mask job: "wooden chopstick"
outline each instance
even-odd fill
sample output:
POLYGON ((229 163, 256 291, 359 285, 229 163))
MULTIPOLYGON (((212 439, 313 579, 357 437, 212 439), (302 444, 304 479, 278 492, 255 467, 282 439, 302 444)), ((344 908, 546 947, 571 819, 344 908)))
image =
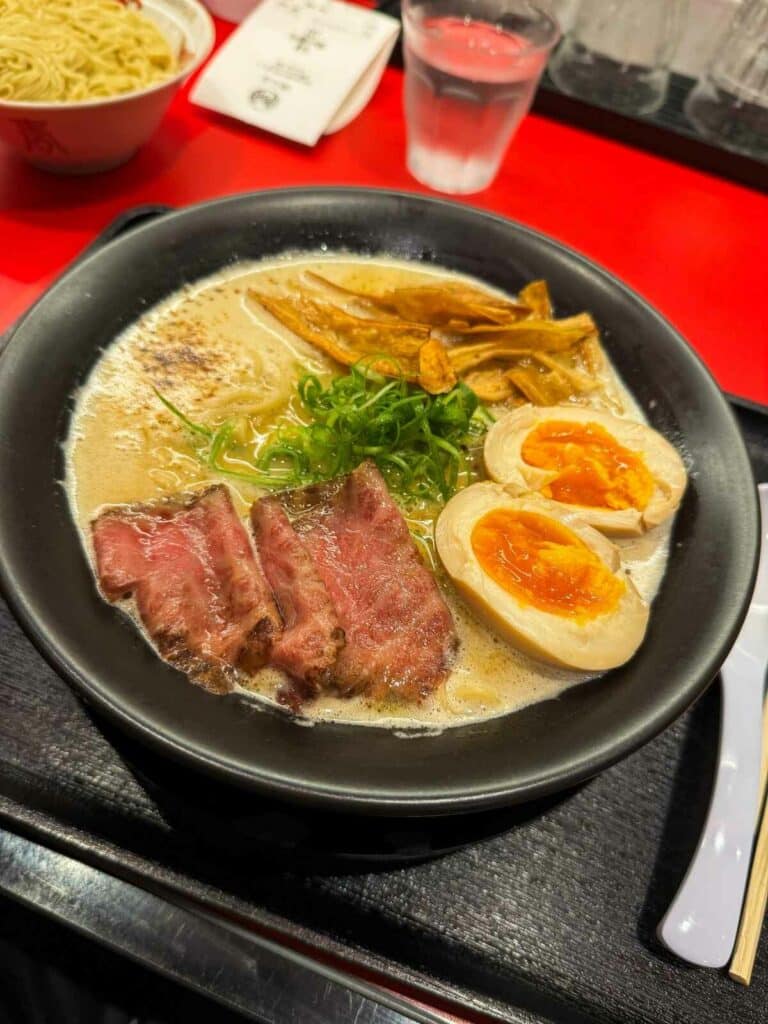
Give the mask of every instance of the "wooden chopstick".
POLYGON ((768 805, 766 801, 766 785, 768 781, 768 700, 764 706, 762 725, 762 751, 759 804, 761 811, 755 847, 741 919, 729 970, 730 977, 747 987, 750 983, 768 900, 768 805))

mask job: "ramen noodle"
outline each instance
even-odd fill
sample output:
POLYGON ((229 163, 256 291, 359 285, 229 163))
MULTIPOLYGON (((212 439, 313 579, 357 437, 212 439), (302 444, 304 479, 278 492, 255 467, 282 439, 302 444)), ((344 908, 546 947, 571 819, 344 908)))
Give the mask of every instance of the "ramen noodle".
POLYGON ((117 0, 0 0, 0 99, 24 102, 78 102, 113 96, 141 89, 169 78, 177 69, 178 63, 170 44, 155 24, 136 9, 117 0))

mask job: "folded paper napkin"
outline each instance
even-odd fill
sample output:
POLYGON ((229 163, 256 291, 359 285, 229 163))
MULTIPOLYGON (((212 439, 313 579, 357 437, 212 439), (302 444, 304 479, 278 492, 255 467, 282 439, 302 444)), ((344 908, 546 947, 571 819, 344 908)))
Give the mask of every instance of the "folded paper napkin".
POLYGON ((400 23, 392 17, 340 0, 263 0, 212 58, 191 94, 191 101, 298 142, 313 146, 323 134, 341 128, 362 110, 375 90, 398 35, 400 23))

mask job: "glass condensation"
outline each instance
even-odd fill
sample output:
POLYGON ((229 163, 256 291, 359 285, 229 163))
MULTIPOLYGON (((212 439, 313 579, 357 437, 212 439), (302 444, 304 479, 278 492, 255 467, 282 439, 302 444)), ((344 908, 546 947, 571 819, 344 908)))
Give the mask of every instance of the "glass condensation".
POLYGON ((554 18, 526 0, 404 0, 404 49, 406 70, 404 100, 408 139, 407 162, 409 170, 419 181, 441 192, 472 193, 489 186, 497 172, 503 155, 529 107, 552 46, 560 34, 554 18))

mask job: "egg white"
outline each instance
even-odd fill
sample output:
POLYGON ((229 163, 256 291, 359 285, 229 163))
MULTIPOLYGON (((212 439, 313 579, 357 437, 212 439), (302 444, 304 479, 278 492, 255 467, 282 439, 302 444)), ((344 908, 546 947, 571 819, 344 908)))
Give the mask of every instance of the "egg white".
POLYGON ((438 518, 435 529, 436 548, 445 568, 463 597, 483 620, 521 650, 534 657, 559 666, 590 671, 599 671, 617 667, 631 658, 641 644, 647 628, 649 610, 622 565, 618 548, 604 536, 586 523, 575 513, 538 495, 516 496, 502 485, 487 482, 475 484, 461 491, 450 500, 438 518), (471 537, 476 523, 486 514, 497 509, 508 509, 544 515, 565 526, 584 542, 614 576, 625 583, 625 589, 614 609, 580 623, 569 616, 547 612, 520 601, 483 570, 472 548, 471 537))
POLYGON ((523 458, 521 449, 529 433, 540 424, 551 420, 574 421, 585 424, 593 422, 605 429, 621 446, 642 457, 655 482, 655 489, 645 509, 630 508, 618 510, 557 502, 559 507, 576 511, 584 521, 607 534, 618 536, 637 536, 658 525, 673 515, 682 500, 687 480, 686 470, 678 452, 661 434, 646 425, 601 411, 572 406, 537 407, 525 405, 503 416, 489 429, 484 446, 484 459, 488 475, 516 493, 539 492, 555 478, 559 472, 529 465, 523 458))

